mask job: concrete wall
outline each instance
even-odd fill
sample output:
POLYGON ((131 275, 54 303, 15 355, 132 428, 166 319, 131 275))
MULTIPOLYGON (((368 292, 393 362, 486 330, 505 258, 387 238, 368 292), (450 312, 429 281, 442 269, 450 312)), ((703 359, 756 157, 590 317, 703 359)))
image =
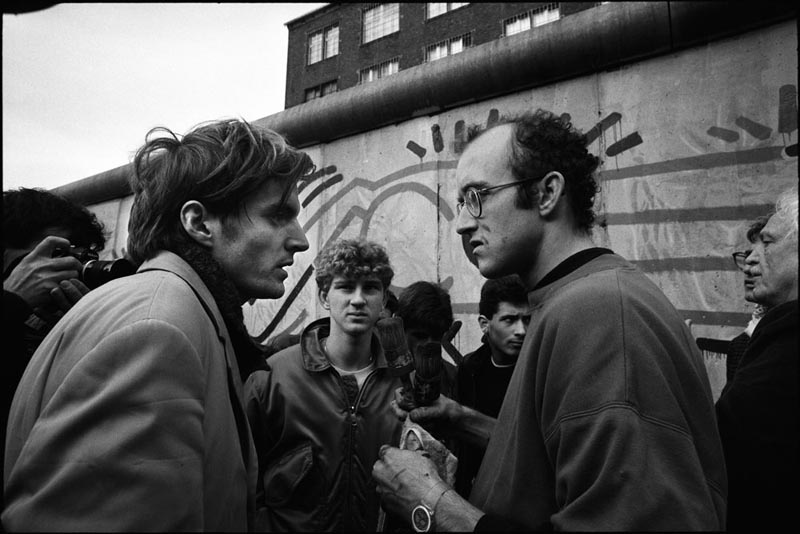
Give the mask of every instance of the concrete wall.
MULTIPOLYGON (((248 330, 262 341, 280 332, 295 332, 325 312, 318 304, 311 265, 318 251, 333 239, 361 235, 387 246, 395 271, 395 291, 421 279, 439 282, 449 289, 457 319, 465 323, 454 343, 463 354, 478 346, 480 334, 475 316, 482 278, 470 260, 455 229, 455 167, 461 148, 463 127, 539 107, 570 116, 576 127, 591 134, 590 150, 604 161, 598 176, 602 190, 597 199, 598 221, 594 241, 634 261, 660 286, 685 318, 692 320, 694 336, 732 338, 746 325, 752 309, 742 298, 742 275, 736 270, 729 254, 746 247, 745 230, 751 220, 769 210, 780 191, 797 182, 797 36, 796 19, 722 40, 612 69, 473 103, 307 147, 319 171, 301 186, 302 222, 312 248, 297 257, 286 284, 287 294, 278 301, 256 300, 243 307, 248 330)), ((107 256, 123 255, 131 200, 130 195, 90 206, 114 233, 107 256)), ((706 363, 716 395, 724 382, 724 361, 709 356, 706 363)))

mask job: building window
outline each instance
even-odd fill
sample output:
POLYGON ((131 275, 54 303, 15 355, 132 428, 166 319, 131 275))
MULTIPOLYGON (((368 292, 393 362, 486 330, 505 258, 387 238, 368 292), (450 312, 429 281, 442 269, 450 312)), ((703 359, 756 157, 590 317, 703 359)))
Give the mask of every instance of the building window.
POLYGON ((522 32, 538 26, 559 20, 560 16, 560 8, 558 3, 552 3, 515 16, 505 20, 503 24, 504 26, 504 35, 507 36, 522 32))
POLYGON ((469 4, 470 3, 466 2, 461 3, 426 3, 426 19, 430 19, 448 12, 459 8, 465 6, 469 4))
POLYGON ((450 55, 456 54, 471 46, 471 32, 457 37, 427 46, 425 50, 425 61, 428 62, 434 61, 450 55))
POLYGON ((306 102, 314 99, 319 98, 338 91, 338 83, 335 79, 334 81, 330 81, 311 88, 305 90, 305 100, 306 102))
POLYGON ((368 8, 363 11, 362 24, 362 42, 367 43, 384 36, 399 31, 399 3, 393 3, 389 4, 378 4, 368 8))
POLYGON ((368 83, 387 76, 397 73, 399 70, 399 58, 394 58, 373 66, 362 69, 359 72, 359 84, 368 83))
POLYGON ((339 28, 337 24, 310 34, 308 38, 308 59, 307 64, 309 65, 334 56, 338 54, 339 50, 339 28))

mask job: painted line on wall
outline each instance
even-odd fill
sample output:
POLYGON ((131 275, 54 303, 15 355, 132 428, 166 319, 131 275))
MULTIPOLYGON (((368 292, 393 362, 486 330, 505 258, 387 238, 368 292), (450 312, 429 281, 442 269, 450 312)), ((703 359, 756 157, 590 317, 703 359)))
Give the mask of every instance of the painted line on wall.
POLYGON ((748 150, 728 152, 723 152, 670 160, 656 163, 639 165, 616 170, 604 170, 598 172, 598 177, 602 180, 615 180, 648 176, 652 175, 729 166, 761 163, 781 159, 782 146, 773 146, 748 150))
MULTIPOLYGON (((742 312, 707 311, 703 310, 698 310, 678 309, 679 314, 685 319, 690 319, 693 324, 701 324, 725 326, 738 326, 745 327, 751 318, 751 314, 742 312)), ((456 303, 452 304, 452 310, 454 314, 471 315, 477 315, 478 311, 478 302, 470 302, 468 303, 456 303)))
POLYGON ((731 256, 722 257, 716 256, 714 257, 692 257, 628 260, 644 272, 649 273, 671 271, 686 271, 690 272, 713 271, 738 271, 731 256))
POLYGON ((404 168, 390 174, 380 179, 373 181, 362 178, 354 178, 349 182, 329 200, 320 206, 318 210, 313 213, 303 225, 303 230, 307 231, 335 204, 340 201, 342 197, 357 187, 362 187, 369 190, 374 191, 394 181, 404 178, 408 176, 425 172, 441 170, 455 169, 457 162, 456 160, 450 160, 442 161, 436 160, 413 165, 404 168))
POLYGON ((257 342, 260 343, 267 339, 280 322, 287 312, 289 308, 294 302, 296 298, 307 282, 314 270, 313 265, 309 265, 291 292, 284 301, 275 316, 261 333, 254 337, 257 342))
POLYGON ((673 222, 683 223, 703 221, 753 220, 774 211, 774 204, 758 204, 760 205, 728 206, 701 208, 671 209, 661 209, 647 210, 631 213, 608 213, 603 216, 606 225, 626 225, 672 223, 673 222))
POLYGON ((302 202, 302 207, 304 208, 311 202, 320 194, 325 190, 343 181, 344 178, 342 174, 337 174, 330 179, 324 182, 314 189, 309 194, 302 202))

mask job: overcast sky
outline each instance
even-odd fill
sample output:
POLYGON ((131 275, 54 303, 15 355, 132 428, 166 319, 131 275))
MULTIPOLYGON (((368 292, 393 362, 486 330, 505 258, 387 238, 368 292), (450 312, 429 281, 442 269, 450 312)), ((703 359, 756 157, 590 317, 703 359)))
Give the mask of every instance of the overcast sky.
POLYGON ((222 4, 188 3, 102 4, 63 4, 24 14, 3 14, 2 42, 3 152, 3 189, 30 187, 54 188, 128 163, 150 128, 165 125, 180 134, 206 120, 233 117, 256 120, 284 109, 288 31, 284 24, 326 4, 317 3, 222 4))

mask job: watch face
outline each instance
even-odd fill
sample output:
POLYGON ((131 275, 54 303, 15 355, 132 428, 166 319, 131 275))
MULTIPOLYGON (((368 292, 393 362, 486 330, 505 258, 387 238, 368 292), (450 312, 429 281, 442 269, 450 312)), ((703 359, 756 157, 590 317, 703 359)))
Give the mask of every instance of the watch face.
POLYGON ((412 524, 416 532, 428 532, 430 528, 431 517, 427 509, 421 505, 417 505, 412 512, 412 524))

